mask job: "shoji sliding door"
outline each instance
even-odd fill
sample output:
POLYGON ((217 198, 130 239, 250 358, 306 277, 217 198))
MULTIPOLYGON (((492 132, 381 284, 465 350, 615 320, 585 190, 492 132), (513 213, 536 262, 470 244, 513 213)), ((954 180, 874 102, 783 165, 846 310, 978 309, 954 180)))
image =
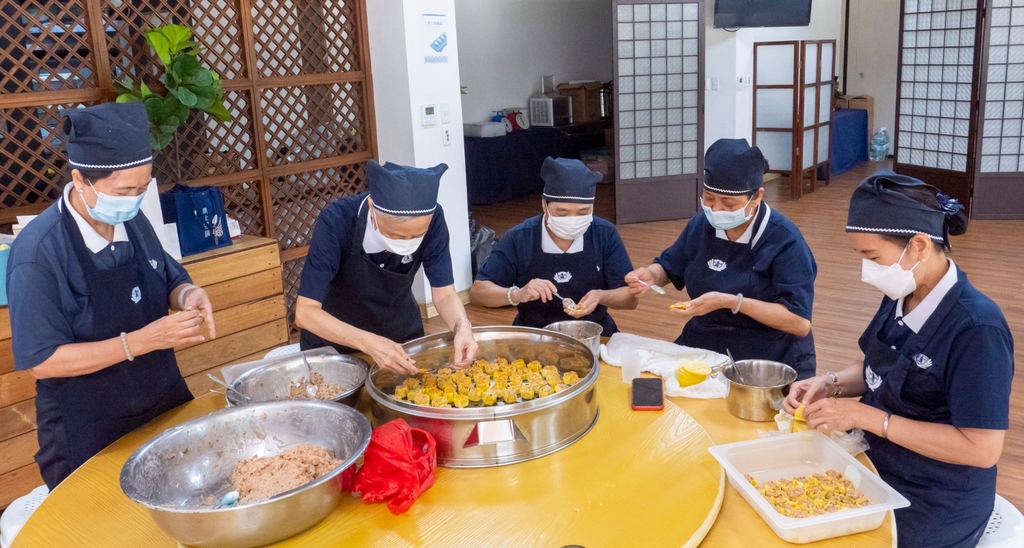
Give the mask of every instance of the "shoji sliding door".
POLYGON ((910 175, 934 184, 970 208, 976 169, 976 144, 970 138, 980 126, 978 113, 981 66, 981 34, 984 0, 903 0, 901 27, 894 170, 900 173, 910 175))
POLYGON ((981 92, 983 103, 981 129, 978 141, 980 157, 974 195, 974 218, 1024 218, 1024 132, 1021 127, 1024 122, 1024 0, 992 0, 987 19, 987 45, 983 52, 986 63, 981 92))
POLYGON ((703 0, 673 1, 613 0, 613 27, 615 46, 615 151, 618 173, 616 180, 616 200, 617 222, 628 223, 689 217, 697 210, 697 190, 703 172, 704 37, 703 0))

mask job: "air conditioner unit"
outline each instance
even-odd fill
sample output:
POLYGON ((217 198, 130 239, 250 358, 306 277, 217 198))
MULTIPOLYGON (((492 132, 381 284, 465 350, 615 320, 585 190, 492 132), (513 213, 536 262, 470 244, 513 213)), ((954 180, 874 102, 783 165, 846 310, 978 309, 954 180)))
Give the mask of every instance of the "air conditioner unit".
POLYGON ((530 123, 534 126, 563 126, 572 124, 572 102, 571 97, 556 96, 554 97, 539 97, 530 99, 530 123))

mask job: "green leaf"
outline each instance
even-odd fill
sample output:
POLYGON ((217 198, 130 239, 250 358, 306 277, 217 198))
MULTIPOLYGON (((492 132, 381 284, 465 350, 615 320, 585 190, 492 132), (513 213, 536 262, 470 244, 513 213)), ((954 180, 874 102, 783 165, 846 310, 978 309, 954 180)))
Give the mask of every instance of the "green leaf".
POLYGON ((190 112, 190 107, 178 103, 178 106, 174 114, 178 119, 183 120, 187 120, 189 116, 190 112))
POLYGON ((142 101, 146 108, 148 118, 153 124, 164 118, 164 100, 158 96, 152 95, 142 101))
POLYGON ((186 47, 191 37, 191 30, 187 27, 174 24, 170 24, 159 28, 160 33, 164 36, 169 43, 172 55, 179 52, 186 47))
POLYGON ((215 116, 223 122, 229 122, 232 118, 231 113, 227 109, 221 100, 217 100, 208 108, 204 110, 215 116))
POLYGON ((205 110, 209 108, 213 104, 216 96, 212 93, 206 93, 202 92, 209 89, 207 88, 202 88, 202 90, 195 90, 197 101, 193 108, 205 110))
POLYGON ((174 116, 169 117, 164 119, 158 127, 162 133, 166 133, 173 134, 177 129, 181 122, 178 118, 174 116))
POLYGON ((115 88, 118 92, 123 94, 127 93, 130 94, 134 94, 134 87, 131 81, 126 79, 122 81, 114 81, 113 83, 115 88))
POLYGON ((190 79, 192 85, 207 87, 212 86, 213 82, 212 72, 206 69, 199 68, 190 79))
POLYGON ((151 142, 153 150, 161 150, 165 148, 172 141, 173 137, 173 133, 165 133, 161 132, 156 135, 155 138, 151 137, 151 142))
POLYGON ((192 107, 196 105, 198 98, 192 91, 185 87, 181 87, 173 92, 182 105, 192 107))
POLYGON ((171 47, 169 42, 165 36, 158 30, 147 31, 146 36, 147 41, 154 50, 164 66, 166 67, 171 64, 171 47))
POLYGON ((140 97, 145 98, 151 95, 152 95, 152 93, 150 89, 144 82, 140 82, 140 97))

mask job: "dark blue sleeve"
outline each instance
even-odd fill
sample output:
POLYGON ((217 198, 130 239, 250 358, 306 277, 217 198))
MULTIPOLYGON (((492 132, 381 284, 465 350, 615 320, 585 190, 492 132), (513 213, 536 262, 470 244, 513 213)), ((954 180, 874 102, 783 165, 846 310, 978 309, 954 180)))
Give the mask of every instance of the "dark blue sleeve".
POLYGON ((660 264, 667 274, 669 279, 677 290, 682 290, 685 286, 685 281, 684 274, 686 265, 689 259, 687 251, 689 246, 690 235, 696 223, 691 219, 675 242, 658 257, 654 260, 654 264, 660 264))
POLYGON ((168 296, 176 288, 183 284, 191 284, 191 279, 185 268, 172 257, 164 252, 165 273, 167 281, 167 286, 168 296))
POLYGON ((520 268, 520 258, 524 255, 517 251, 524 230, 513 228, 500 238, 495 244, 488 258, 478 271, 476 279, 491 282, 498 286, 507 288, 516 284, 522 272, 520 268))
POLYGON ((431 286, 436 288, 454 285, 452 262, 449 247, 450 237, 442 208, 439 205, 435 211, 426 235, 423 241, 424 248, 422 257, 423 261, 424 272, 431 286))
POLYGON ((343 254, 348 250, 352 236, 347 223, 337 210, 337 206, 333 204, 322 212, 316 223, 308 252, 303 264, 298 295, 320 303, 326 298, 330 285, 340 268, 343 254))
POLYGON ((16 370, 25 370, 37 366, 50 358, 59 346, 76 342, 74 334, 66 313, 61 304, 60 289, 57 276, 53 269, 36 262, 26 262, 9 269, 7 283, 13 352, 16 370))
POLYGON ((816 276, 816 264, 808 246, 802 238, 795 238, 784 245, 774 259, 772 266, 772 285, 776 294, 775 303, 785 306, 790 312, 811 321, 813 303, 814 283, 816 276))
POLYGON ((955 337, 949 357, 946 379, 946 394, 953 426, 961 428, 975 428, 1005 430, 1009 428, 1009 399, 1014 370, 1013 341, 1007 328, 989 325, 982 325, 966 330, 955 337))
POLYGON ((605 233, 603 239, 603 268, 605 283, 605 288, 611 290, 626 286, 624 277, 633 270, 633 266, 619 234, 612 225, 605 233))

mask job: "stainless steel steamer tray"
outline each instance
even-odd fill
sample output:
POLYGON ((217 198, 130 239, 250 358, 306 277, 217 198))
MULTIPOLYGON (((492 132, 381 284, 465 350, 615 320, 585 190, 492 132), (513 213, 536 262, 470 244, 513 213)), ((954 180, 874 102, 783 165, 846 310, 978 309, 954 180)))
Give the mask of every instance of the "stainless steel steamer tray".
MULTIPOLYGON (((393 398, 394 388, 408 377, 373 366, 367 384, 375 426, 401 417, 412 426, 429 431, 437 439, 438 465, 451 468, 485 467, 516 463, 544 456, 565 448, 585 435, 596 422, 598 415, 596 384, 600 363, 584 343, 559 333, 534 328, 494 326, 473 328, 479 347, 477 358, 489 360, 499 358, 532 360, 540 358, 545 365, 554 357, 560 370, 577 372, 581 380, 567 390, 545 397, 517 403, 461 408, 435 408, 416 405, 393 398)), ((447 332, 414 340, 403 346, 421 369, 434 370, 454 360, 453 333, 447 332)))

